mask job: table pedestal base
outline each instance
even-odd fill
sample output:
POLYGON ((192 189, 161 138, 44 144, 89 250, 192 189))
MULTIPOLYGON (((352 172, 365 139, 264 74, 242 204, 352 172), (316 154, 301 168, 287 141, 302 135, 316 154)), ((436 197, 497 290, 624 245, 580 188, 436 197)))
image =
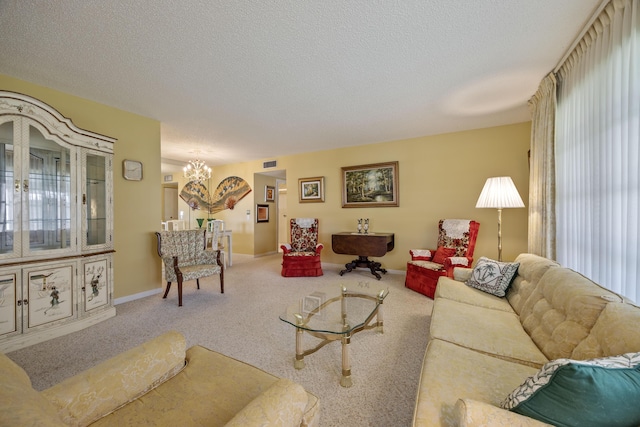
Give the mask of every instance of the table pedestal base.
POLYGON ((359 256, 358 259, 354 259, 352 262, 345 264, 345 269, 338 273, 342 276, 346 272, 350 272, 356 268, 359 267, 369 268, 372 274, 379 280, 381 279, 381 275, 376 272, 379 271, 386 275, 387 270, 381 267, 381 263, 368 259, 368 256, 359 256))
POLYGON ((373 296, 355 293, 347 294, 347 289, 343 287, 343 292, 342 296, 330 299, 325 304, 337 301, 341 301, 343 319, 347 318, 346 309, 346 297, 355 297, 371 299, 377 301, 376 307, 367 318, 365 323, 350 331, 349 324, 343 323, 344 333, 333 333, 303 329, 306 323, 304 323, 316 313, 311 313, 306 320, 301 314, 293 314, 296 318, 296 353, 294 361, 294 368, 299 370, 305 368, 305 356, 312 354, 331 342, 340 340, 342 344, 342 373, 340 381, 340 385, 347 388, 353 386, 353 381, 351 377, 351 368, 350 345, 352 335, 362 330, 376 328, 379 333, 384 333, 383 308, 383 302, 385 295, 385 290, 380 291, 377 296, 373 296), (304 350, 302 340, 305 332, 314 337, 323 340, 313 348, 304 350), (372 323, 375 318, 375 324, 372 323))

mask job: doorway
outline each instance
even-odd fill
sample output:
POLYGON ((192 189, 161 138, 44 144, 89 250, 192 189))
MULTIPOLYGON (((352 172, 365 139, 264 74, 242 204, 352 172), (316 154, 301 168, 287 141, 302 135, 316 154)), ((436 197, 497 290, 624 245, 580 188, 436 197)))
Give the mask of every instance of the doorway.
POLYGON ((175 183, 163 185, 163 210, 162 215, 163 221, 174 220, 178 219, 178 185, 179 184, 175 183))
POLYGON ((277 207, 278 229, 277 233, 278 237, 278 252, 282 252, 281 245, 285 244, 290 242, 289 233, 289 227, 287 213, 287 192, 286 181, 277 180, 276 184, 277 188, 277 207))

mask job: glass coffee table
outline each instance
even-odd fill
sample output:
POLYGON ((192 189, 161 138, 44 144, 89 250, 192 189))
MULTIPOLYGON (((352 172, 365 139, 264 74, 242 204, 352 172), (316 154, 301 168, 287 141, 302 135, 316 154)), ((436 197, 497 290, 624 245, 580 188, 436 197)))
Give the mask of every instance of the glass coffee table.
POLYGON ((367 329, 377 328, 378 332, 383 333, 383 317, 382 304, 388 293, 388 289, 378 285, 365 283, 335 285, 315 292, 303 298, 287 308, 286 312, 280 316, 281 320, 292 325, 296 328, 296 353, 294 363, 295 369, 301 369, 305 367, 304 357, 313 353, 332 341, 341 340, 342 344, 342 376, 339 384, 344 387, 348 387, 352 385, 349 347, 352 335, 360 331, 367 329), (304 332, 322 340, 316 347, 304 351, 302 341, 304 332))

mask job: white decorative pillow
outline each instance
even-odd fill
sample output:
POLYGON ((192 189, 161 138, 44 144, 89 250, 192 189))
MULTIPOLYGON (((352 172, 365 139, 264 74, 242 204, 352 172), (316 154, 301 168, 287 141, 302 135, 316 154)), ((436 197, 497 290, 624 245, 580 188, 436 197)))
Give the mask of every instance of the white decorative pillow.
POLYGON ((504 297, 507 289, 511 283, 519 267, 519 263, 509 263, 492 260, 482 256, 478 261, 472 272, 471 276, 466 283, 467 285, 499 297, 504 297))

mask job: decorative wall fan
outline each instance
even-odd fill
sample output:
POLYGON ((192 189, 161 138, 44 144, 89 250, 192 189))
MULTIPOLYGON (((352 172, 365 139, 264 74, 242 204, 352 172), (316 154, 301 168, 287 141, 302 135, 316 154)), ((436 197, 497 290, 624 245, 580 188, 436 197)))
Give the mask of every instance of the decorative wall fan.
POLYGON ((232 210, 239 201, 252 191, 248 183, 242 178, 235 176, 230 176, 221 181, 213 194, 209 194, 205 184, 194 181, 189 181, 183 188, 180 193, 180 198, 184 200, 192 210, 206 210, 211 214, 228 209, 232 210))
POLYGON ((235 176, 231 176, 222 180, 211 197, 211 201, 209 205, 209 213, 214 213, 219 212, 225 209, 229 209, 233 210, 236 204, 243 198, 252 191, 248 183, 242 178, 235 176))

